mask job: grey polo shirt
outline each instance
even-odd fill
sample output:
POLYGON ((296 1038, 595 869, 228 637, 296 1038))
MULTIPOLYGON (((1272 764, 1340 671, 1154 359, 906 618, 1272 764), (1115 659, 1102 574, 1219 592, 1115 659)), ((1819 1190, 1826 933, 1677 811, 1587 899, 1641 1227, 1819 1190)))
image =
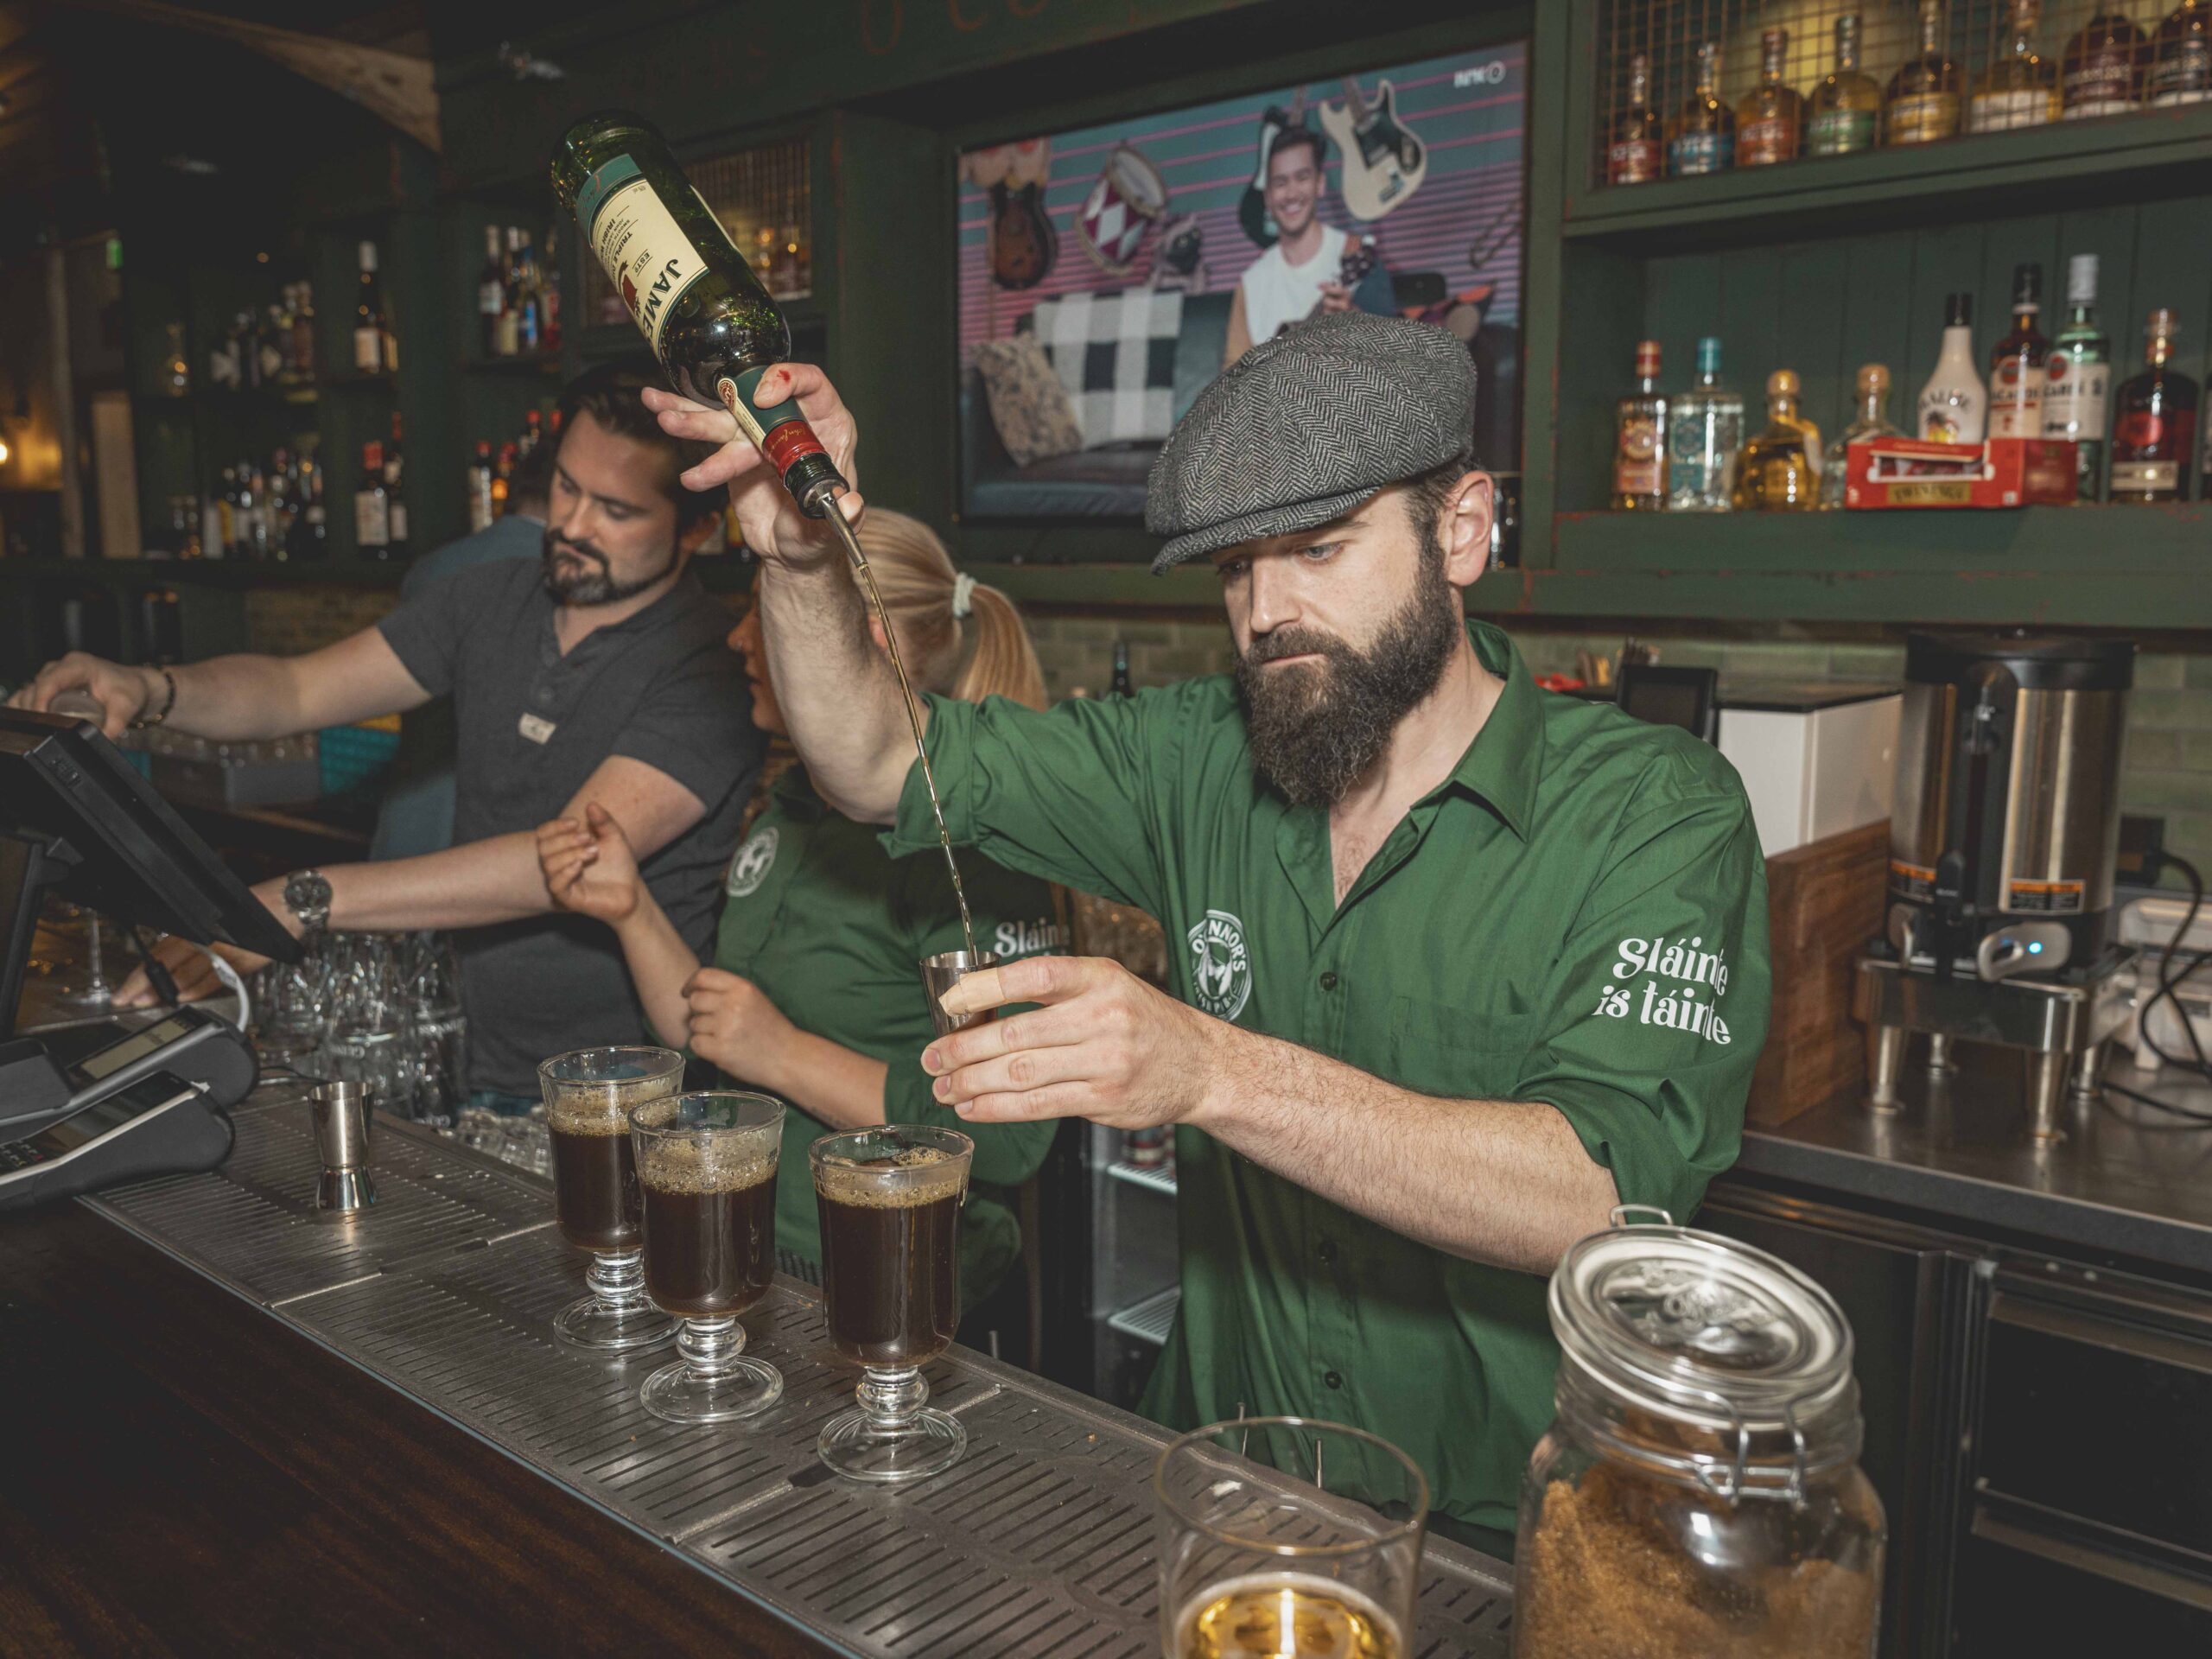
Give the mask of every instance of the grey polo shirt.
MULTIPOLYGON (((646 884, 682 936, 703 958, 713 932, 721 874, 761 762, 765 741, 752 722, 741 659, 724 645, 730 618, 688 572, 671 592, 626 621, 595 631, 563 656, 554 632, 557 606, 544 591, 538 562, 511 560, 461 571, 406 601, 378 626, 406 669, 429 692, 452 696, 457 728, 455 844, 534 829, 563 810, 594 770, 611 755, 628 756, 668 774, 706 804, 704 818, 644 862, 646 884)), ((456 938, 469 1031, 471 1087, 534 1096, 537 1065, 551 1054, 582 1046, 652 1041, 613 931, 591 918, 550 915, 460 932, 456 938)))

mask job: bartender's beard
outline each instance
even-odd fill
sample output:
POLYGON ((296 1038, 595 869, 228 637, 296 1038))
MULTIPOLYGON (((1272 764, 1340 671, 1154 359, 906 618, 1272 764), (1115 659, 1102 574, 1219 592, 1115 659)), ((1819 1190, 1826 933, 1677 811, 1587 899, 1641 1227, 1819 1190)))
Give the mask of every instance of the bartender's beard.
POLYGON ((614 604, 631 598, 664 580, 676 566, 679 550, 672 545, 666 560, 657 572, 632 581, 620 582, 613 576, 611 562, 603 552, 588 542, 570 541, 549 526, 544 534, 542 554, 543 588, 557 602, 574 607, 588 607, 614 604), (563 569, 559 558, 565 554, 582 563, 582 569, 563 569))
POLYGON ((1436 689, 1462 629, 1455 592, 1445 578, 1443 549, 1427 536, 1420 552, 1414 593, 1363 650, 1338 637, 1310 628, 1281 628, 1256 639, 1235 667, 1255 766, 1262 778, 1292 802, 1332 804, 1339 800, 1381 756, 1399 721, 1436 689), (1262 666, 1274 658, 1313 652, 1323 660, 1271 671, 1262 666))

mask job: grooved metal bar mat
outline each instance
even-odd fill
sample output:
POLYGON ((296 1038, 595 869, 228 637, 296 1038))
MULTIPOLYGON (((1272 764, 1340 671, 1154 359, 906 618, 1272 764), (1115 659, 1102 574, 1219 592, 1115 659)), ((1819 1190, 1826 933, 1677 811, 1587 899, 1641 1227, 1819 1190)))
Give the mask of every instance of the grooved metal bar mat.
MULTIPOLYGON (((786 1277, 744 1319, 749 1350, 779 1366, 787 1380, 783 1402, 753 1425, 683 1428, 650 1417, 637 1402, 639 1383, 668 1351, 625 1364, 578 1354, 553 1338, 552 1318, 581 1291, 583 1260, 551 1225, 549 1183, 381 1119, 373 1161, 378 1203, 355 1219, 319 1216, 313 1207, 317 1162, 302 1104, 263 1096, 236 1114, 238 1147, 219 1172, 149 1180, 83 1201, 593 1502, 657 1536, 735 1588, 853 1654, 911 1659, 950 1656, 1036 1656, 1039 1659, 1144 1659, 1158 1651, 1155 1519, 1148 1475, 1163 1437, 1140 1420, 962 1349, 927 1370, 933 1402, 960 1415, 970 1436, 967 1458, 949 1473, 896 1492, 858 1488, 831 1477, 813 1453, 821 1424, 851 1400, 855 1374, 830 1351, 817 1291, 786 1277)), ((1433 1540, 1426 1560, 1417 1656, 1501 1659, 1509 1650, 1510 1587, 1487 1559, 1433 1540)))

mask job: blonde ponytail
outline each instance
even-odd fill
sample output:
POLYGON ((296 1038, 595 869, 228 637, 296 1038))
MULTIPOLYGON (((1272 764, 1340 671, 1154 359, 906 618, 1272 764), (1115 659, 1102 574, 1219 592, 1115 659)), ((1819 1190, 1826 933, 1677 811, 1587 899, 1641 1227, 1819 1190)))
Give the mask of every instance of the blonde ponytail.
POLYGON ((988 585, 961 581, 942 542, 925 524, 893 509, 870 508, 857 532, 918 687, 973 702, 996 694, 1040 709, 1046 703, 1042 671, 1020 614, 1006 594, 988 585), (961 619, 955 615, 956 588, 963 588, 976 630, 973 649, 967 649, 961 619))

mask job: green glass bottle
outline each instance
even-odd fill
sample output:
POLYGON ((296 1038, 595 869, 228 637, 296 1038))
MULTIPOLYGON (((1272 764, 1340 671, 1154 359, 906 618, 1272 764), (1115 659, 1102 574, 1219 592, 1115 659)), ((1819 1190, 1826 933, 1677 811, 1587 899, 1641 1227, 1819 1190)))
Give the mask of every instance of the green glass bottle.
POLYGON ((765 410, 752 400, 761 376, 790 356, 790 332, 782 315, 713 213, 687 179, 658 130, 639 115, 616 109, 580 118, 564 132, 551 157, 552 185, 562 207, 575 214, 585 243, 591 247, 678 392, 709 406, 724 406, 779 472, 787 488, 808 515, 823 518, 846 483, 792 398, 765 410))

